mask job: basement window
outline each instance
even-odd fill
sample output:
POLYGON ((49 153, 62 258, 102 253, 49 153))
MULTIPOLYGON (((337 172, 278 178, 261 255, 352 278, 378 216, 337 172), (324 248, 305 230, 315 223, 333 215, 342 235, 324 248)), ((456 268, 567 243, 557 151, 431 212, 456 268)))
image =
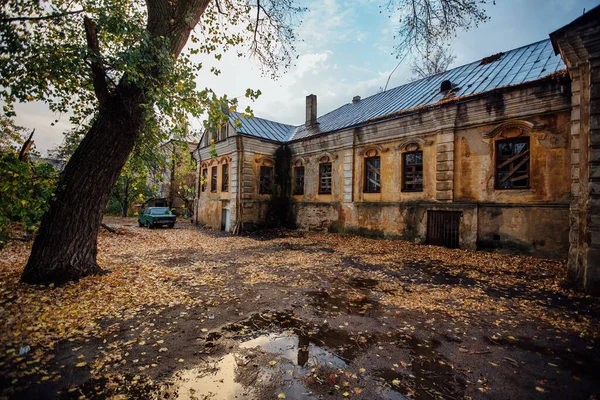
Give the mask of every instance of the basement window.
POLYGON ((520 137, 496 141, 496 189, 525 189, 530 188, 530 142, 529 137, 520 137))
POLYGON ((225 163, 222 167, 222 187, 221 191, 224 192, 228 192, 229 190, 229 165, 225 163))
POLYGON ((319 191, 318 189, 319 194, 332 194, 332 163, 323 163, 319 165, 319 191))
POLYGON ((201 191, 204 192, 205 192, 207 188, 208 174, 208 170, 207 168, 203 168, 202 170, 201 177, 201 191))
POLYGON ((216 166, 212 166, 214 167, 211 167, 211 192, 217 192, 217 178, 218 170, 216 166))
POLYGON ((261 166, 260 171, 259 194, 273 194, 273 167, 265 166, 261 166))
POLYGON ((381 189, 380 157, 375 157, 365 158, 365 166, 364 189, 364 193, 380 193, 381 189))
POLYGON ((402 191, 409 192, 418 192, 423 190, 423 158, 422 151, 417 151, 413 152, 408 152, 403 154, 403 182, 402 191))
POLYGON ((293 194, 296 195, 303 195, 304 193, 304 185, 305 167, 303 166, 298 166, 294 167, 294 187, 293 194))

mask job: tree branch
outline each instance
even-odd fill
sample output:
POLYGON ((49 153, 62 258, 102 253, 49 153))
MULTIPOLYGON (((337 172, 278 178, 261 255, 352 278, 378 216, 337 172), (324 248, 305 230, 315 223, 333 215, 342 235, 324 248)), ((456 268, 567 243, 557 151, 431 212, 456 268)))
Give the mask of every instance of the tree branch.
POLYGON ((100 106, 101 108, 108 98, 109 94, 106 78, 106 74, 101 62, 99 47, 98 35, 96 23, 86 16, 84 18, 84 22, 87 44, 92 56, 91 67, 94 90, 100 106))
POLYGON ((0 19, 1 23, 11 22, 28 21, 33 21, 46 20, 63 17, 65 16, 83 13, 86 10, 77 10, 73 11, 67 11, 60 13, 56 13, 50 14, 43 16, 32 16, 28 17, 24 16, 4 18, 0 19))
POLYGON ((220 14, 227 15, 227 13, 222 11, 221 6, 219 0, 215 0, 216 5, 217 9, 220 14))
POLYGON ((20 151, 19 157, 19 161, 23 162, 26 158, 28 152, 33 144, 32 138, 35 132, 35 129, 33 129, 30 135, 26 141, 24 142, 20 151))

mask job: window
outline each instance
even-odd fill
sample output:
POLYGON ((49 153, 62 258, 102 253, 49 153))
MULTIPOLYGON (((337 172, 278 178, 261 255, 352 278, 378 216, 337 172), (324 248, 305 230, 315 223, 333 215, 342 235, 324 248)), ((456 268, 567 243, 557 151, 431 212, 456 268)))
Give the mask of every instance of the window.
POLYGON ((265 166, 261 166, 260 171, 259 194, 272 194, 273 190, 273 167, 265 166))
POLYGON ((381 189, 380 172, 380 157, 370 157, 365 159, 364 193, 380 193, 381 189))
POLYGON ((221 191, 224 192, 228 192, 229 190, 229 165, 225 163, 222 167, 222 187, 221 191))
POLYGON ((216 136, 217 136, 216 142, 217 141, 221 141, 226 140, 227 136, 227 125, 223 125, 218 131, 216 136))
POLYGON ((204 192, 206 191, 208 178, 208 170, 207 168, 203 168, 202 170, 201 179, 201 191, 204 192))
POLYGON ((305 170, 304 166, 296 166, 298 167, 294 167, 294 187, 293 194, 296 195, 300 195, 304 194, 304 180, 305 170))
POLYGON ((216 166, 212 166, 214 167, 211 167, 211 192, 216 192, 217 190, 217 177, 218 171, 216 166))
POLYGON ((423 191, 423 158, 422 151, 416 151, 414 152, 408 152, 403 154, 403 182, 402 191, 423 191))
POLYGON ((521 189, 530 187, 529 168, 530 170, 530 157, 529 136, 496 141, 496 188, 501 189, 521 189))
POLYGON ((324 163, 319 165, 319 191, 318 189, 319 194, 332 194, 332 163, 324 163))

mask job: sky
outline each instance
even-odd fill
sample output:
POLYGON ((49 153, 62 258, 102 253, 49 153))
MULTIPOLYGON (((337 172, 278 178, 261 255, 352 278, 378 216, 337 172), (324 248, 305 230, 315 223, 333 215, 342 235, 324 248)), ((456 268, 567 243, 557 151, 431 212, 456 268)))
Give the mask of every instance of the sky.
MULTIPOLYGON (((381 6, 387 0, 299 0, 310 9, 302 17, 302 23, 297 29, 297 60, 277 81, 262 75, 258 61, 247 58, 238 58, 233 51, 226 53, 220 61, 199 59, 206 66, 196 82, 199 88, 210 87, 217 93, 240 98, 240 109, 251 106, 255 116, 293 125, 305 123, 305 97, 310 94, 317 95, 319 116, 350 102, 356 94, 363 98, 376 93, 385 86, 390 74, 398 64, 394 51, 395 22, 381 6), (250 102, 242 96, 247 88, 260 89, 262 94, 256 101, 250 102), (217 77, 207 71, 214 65, 223 72, 217 77)), ((491 20, 467 32, 460 31, 450 45, 456 58, 451 68, 475 61, 487 56, 549 38, 549 34, 582 15, 584 9, 588 10, 600 4, 598 0, 496 0, 496 5, 488 4, 486 8, 491 20)), ((70 128, 67 115, 54 115, 42 102, 17 105, 17 124, 36 131, 34 139, 38 150, 44 154, 61 143, 63 137, 62 133, 70 128), (49 125, 56 119, 60 121, 54 126, 49 125)), ((410 67, 411 59, 406 58, 391 77, 388 89, 408 82, 411 77, 410 67)), ((197 119, 191 123, 198 130, 201 126, 201 122, 197 119)))

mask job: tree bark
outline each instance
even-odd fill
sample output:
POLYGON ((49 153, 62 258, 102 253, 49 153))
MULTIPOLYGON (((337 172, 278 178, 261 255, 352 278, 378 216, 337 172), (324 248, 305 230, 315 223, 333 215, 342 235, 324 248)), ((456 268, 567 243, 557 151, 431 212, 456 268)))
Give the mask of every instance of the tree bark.
POLYGON ((140 88, 120 86, 112 96, 108 98, 97 119, 78 147, 66 167, 53 202, 49 210, 42 219, 40 229, 33 245, 30 257, 21 277, 21 282, 41 284, 55 283, 59 284, 102 272, 96 261, 97 251, 97 237, 104 209, 110 195, 111 190, 137 139, 143 122, 143 111, 139 106, 143 103, 144 93, 140 88))
MULTIPOLYGON (((67 165, 53 201, 43 218, 28 261, 21 277, 22 282, 36 284, 63 283, 103 272, 96 262, 97 250, 97 237, 100 227, 103 211, 108 201, 111 191, 139 135, 143 124, 145 111, 139 106, 146 103, 145 92, 149 89, 128 85, 126 75, 112 93, 108 94, 103 91, 99 97, 100 109, 97 119, 80 144, 67 165)), ((211 0, 145 0, 148 11, 147 30, 152 38, 169 38, 170 48, 164 50, 176 60, 186 43, 192 30, 196 26, 211 0)), ((160 81, 160 70, 147 71, 160 81)), ((98 86, 98 80, 94 79, 93 83, 98 86)))

